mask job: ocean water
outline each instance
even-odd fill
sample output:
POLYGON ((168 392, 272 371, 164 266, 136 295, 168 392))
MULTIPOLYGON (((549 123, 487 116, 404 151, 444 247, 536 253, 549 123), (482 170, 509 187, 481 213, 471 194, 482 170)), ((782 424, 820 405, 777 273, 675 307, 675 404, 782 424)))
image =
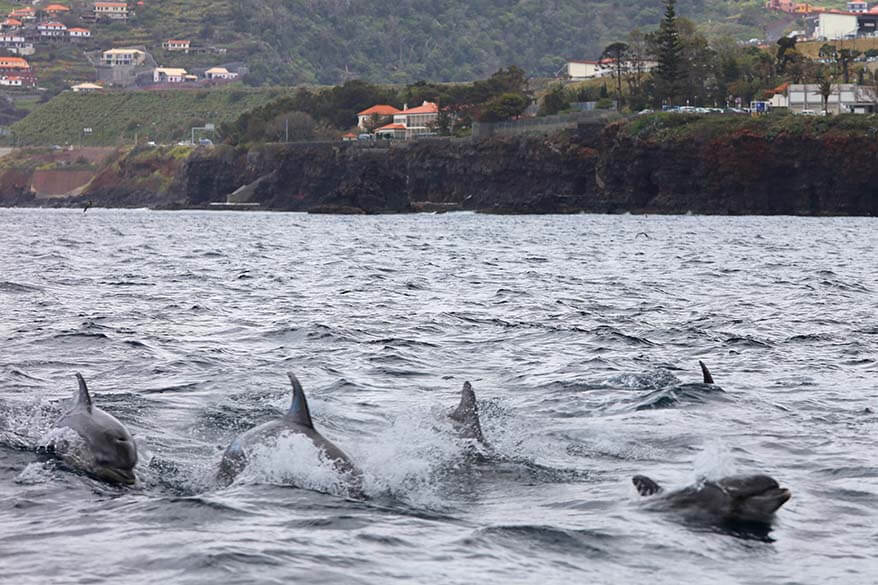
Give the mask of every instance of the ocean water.
POLYGON ((878 223, 872 218, 573 216, 502 217, 467 214, 360 217, 254 213, 4 209, 0 211, 0 582, 20 584, 73 583, 581 583, 878 584, 878 262, 878 223), (77 386, 73 373, 82 372, 98 405, 125 423, 139 444, 138 483, 131 488, 106 484, 35 451, 77 386), (793 492, 768 530, 752 531, 699 523, 644 505, 630 479, 644 473, 670 488, 735 473, 767 473, 793 492), (265 448, 230 487, 213 480, 222 451, 239 432, 281 415, 290 399, 286 371, 294 371, 305 387, 317 429, 347 452, 363 471, 366 499, 345 498, 330 467, 295 436, 265 448), (452 433, 445 418, 466 379, 474 384, 491 453, 478 456, 452 433), (707 363, 720 390, 700 384, 699 359, 707 363))

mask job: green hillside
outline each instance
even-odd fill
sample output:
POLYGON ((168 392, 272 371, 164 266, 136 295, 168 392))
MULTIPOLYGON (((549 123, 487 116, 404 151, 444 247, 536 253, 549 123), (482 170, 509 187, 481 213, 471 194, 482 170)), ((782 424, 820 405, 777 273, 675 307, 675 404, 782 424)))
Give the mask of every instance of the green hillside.
POLYGON ((28 116, 12 125, 13 140, 20 145, 77 144, 82 140, 85 145, 112 145, 133 141, 136 132, 139 139, 166 143, 189 139, 191 127, 213 123, 217 125, 237 119, 242 112, 267 103, 285 94, 284 90, 272 89, 249 89, 111 92, 102 94, 79 94, 67 91, 39 106, 28 116), (91 135, 83 135, 82 128, 92 128, 91 135))
MULTIPOLYGON (((248 64, 252 73, 244 80, 252 85, 313 83, 336 84, 355 77, 375 82, 462 81, 485 78, 498 69, 514 63, 533 76, 552 76, 571 58, 595 58, 608 43, 624 38, 632 28, 651 29, 658 25, 662 11, 661 0, 626 2, 609 0, 437 0, 433 2, 358 0, 148 0, 141 5, 130 3, 136 14, 128 23, 98 23, 91 26, 95 38, 85 47, 90 49, 124 45, 146 45, 160 64, 193 67, 235 61, 248 64), (160 43, 170 38, 190 39, 196 46, 225 48, 225 53, 180 54, 163 51, 160 43)), ((791 17, 765 10, 762 0, 679 0, 678 15, 698 21, 707 35, 731 35, 738 38, 758 37, 791 21, 791 17)), ((74 11, 64 19, 72 26, 92 4, 83 0, 71 0, 74 11)), ((830 0, 826 5, 838 5, 840 0, 830 0)))

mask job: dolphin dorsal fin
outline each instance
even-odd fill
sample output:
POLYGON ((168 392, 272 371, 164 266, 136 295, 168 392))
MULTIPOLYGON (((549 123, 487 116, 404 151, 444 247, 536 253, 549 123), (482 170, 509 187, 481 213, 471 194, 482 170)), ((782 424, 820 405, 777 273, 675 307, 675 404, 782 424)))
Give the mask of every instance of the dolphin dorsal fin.
POLYGON ((699 363, 703 376, 703 384, 715 384, 712 376, 706 365, 701 361, 699 359, 699 363))
POLYGON ((484 441, 479 418, 478 408, 474 391, 470 382, 466 381, 463 385, 460 403, 449 416, 453 420, 465 426, 467 438, 474 438, 480 441, 484 441))
POLYGON ((291 405, 286 415, 287 419, 299 424, 313 429, 313 424, 304 391, 300 383, 296 377, 291 371, 287 373, 293 389, 291 405))
POLYGON ((632 481, 638 492, 641 496, 650 496, 662 492, 663 488, 655 481, 643 475, 637 475, 632 478, 632 481))
POLYGON ((78 389, 74 396, 74 406, 83 408, 91 414, 93 405, 91 396, 90 395, 86 383, 80 373, 76 373, 75 375, 78 382, 78 389))
POLYGON ((466 381, 463 385, 461 393, 461 399, 459 404, 450 416, 454 419, 461 422, 465 421, 473 416, 477 416, 477 406, 474 391, 470 382, 466 381))

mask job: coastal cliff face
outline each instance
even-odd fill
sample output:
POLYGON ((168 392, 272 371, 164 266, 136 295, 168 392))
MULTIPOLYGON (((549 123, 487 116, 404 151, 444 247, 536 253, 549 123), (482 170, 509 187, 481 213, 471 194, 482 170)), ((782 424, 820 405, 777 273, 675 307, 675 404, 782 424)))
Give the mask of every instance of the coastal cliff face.
POLYGON ((878 129, 878 120, 871 120, 875 128, 863 127, 869 120, 851 120, 855 128, 839 125, 820 128, 824 121, 792 120, 783 125, 741 124, 737 127, 711 127, 707 124, 677 132, 636 131, 632 123, 616 124, 606 127, 602 142, 602 154, 598 171, 605 211, 673 213, 687 212, 717 214, 878 215, 878 146, 874 137, 878 129))
MULTIPOLYGON (((51 200, 54 205, 72 205, 91 198, 97 205, 171 208, 207 206, 213 202, 256 203, 263 209, 345 213, 388 213, 461 209, 497 213, 550 213, 593 212, 846 215, 878 215, 878 198, 873 194, 878 181, 878 118, 846 117, 830 120, 804 120, 791 116, 768 121, 745 118, 713 118, 672 114, 640 117, 607 125, 587 124, 550 136, 495 137, 482 141, 435 139, 386 146, 338 142, 264 145, 244 150, 222 145, 183 153, 166 149, 135 149, 111 159, 79 195, 51 200)), ((0 203, 21 204, 23 177, 11 171, 0 175, 0 203)))

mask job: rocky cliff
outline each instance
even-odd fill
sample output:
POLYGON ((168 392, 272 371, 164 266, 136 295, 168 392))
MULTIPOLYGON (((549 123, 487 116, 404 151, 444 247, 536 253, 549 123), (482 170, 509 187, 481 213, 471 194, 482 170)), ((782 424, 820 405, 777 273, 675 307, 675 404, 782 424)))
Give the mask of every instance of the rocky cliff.
MULTIPOLYGON (((803 120, 793 116, 768 120, 744 118, 683 116, 678 114, 640 117, 607 125, 589 124, 550 136, 495 137, 484 141, 433 139, 386 146, 339 142, 265 145, 245 149, 220 146, 185 153, 143 148, 120 154, 105 166, 79 196, 66 199, 64 204, 77 204, 85 198, 109 206, 200 207, 219 202, 256 203, 264 209, 349 213, 385 213, 461 209, 500 213, 616 212, 754 214, 825 214, 878 215, 874 186, 878 184, 878 118, 843 116, 830 120, 803 120)), ((0 202, 7 190, 0 175, 0 202)), ((5 202, 14 204, 13 193, 12 184, 5 202)), ((9 172, 10 181, 22 178, 9 172)))

